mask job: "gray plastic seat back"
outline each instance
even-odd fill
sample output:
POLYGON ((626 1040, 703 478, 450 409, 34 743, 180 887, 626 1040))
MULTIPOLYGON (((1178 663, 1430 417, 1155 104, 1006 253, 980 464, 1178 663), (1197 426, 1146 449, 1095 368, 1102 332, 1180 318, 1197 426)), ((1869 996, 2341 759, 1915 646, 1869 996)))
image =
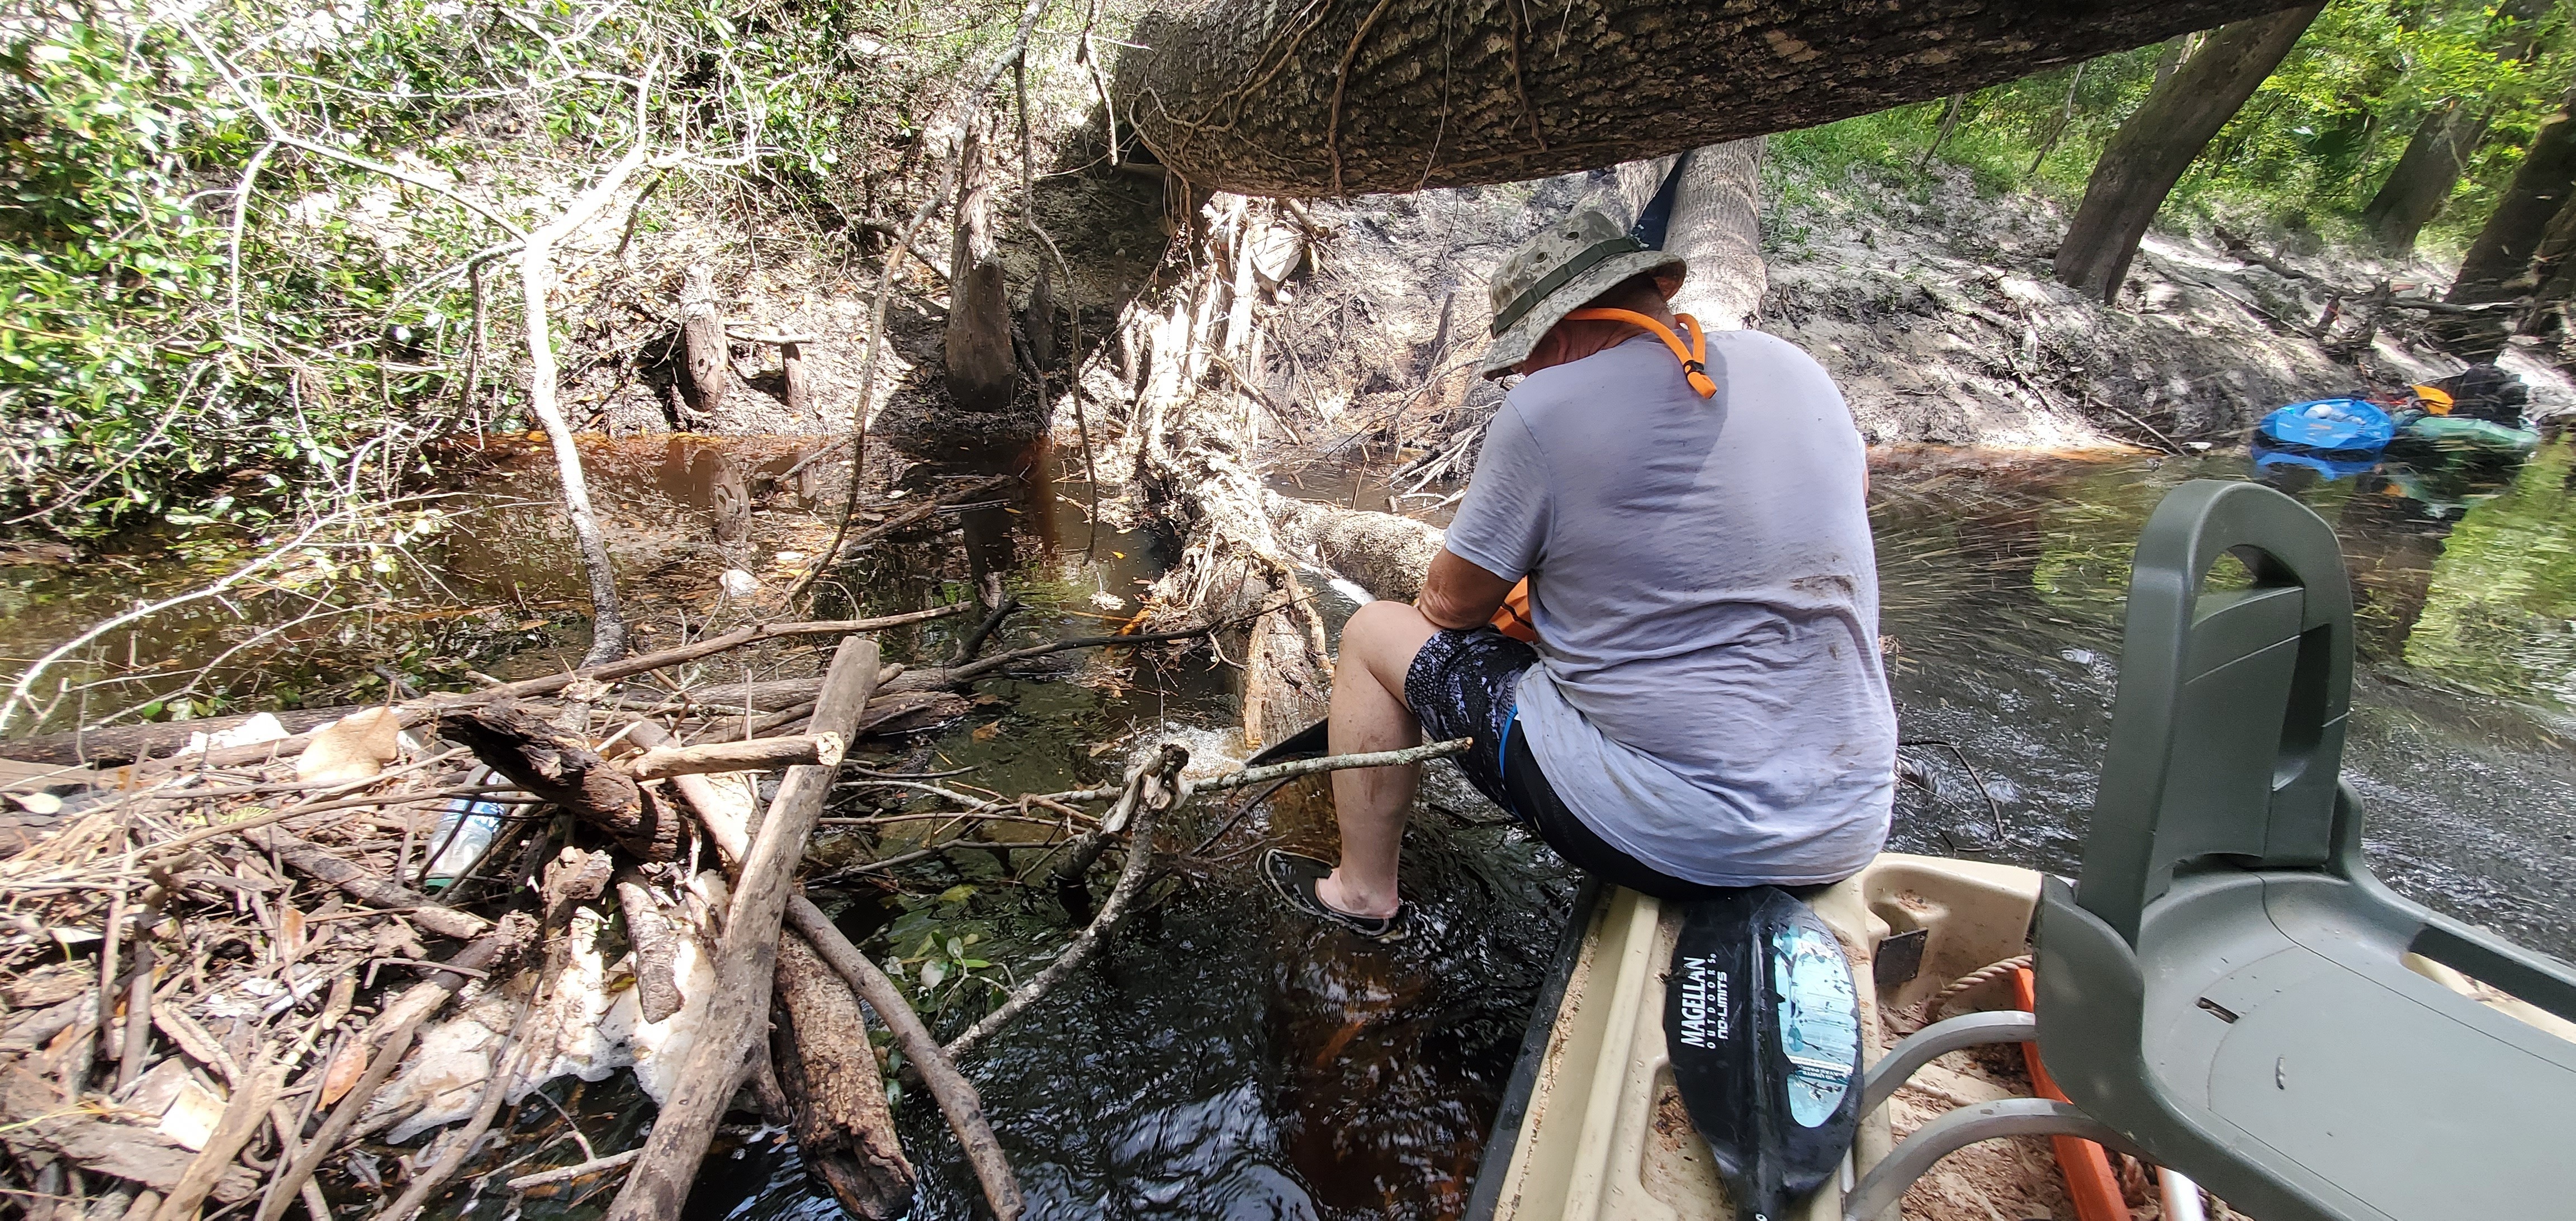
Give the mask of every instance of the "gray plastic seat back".
POLYGON ((2150 519, 2136 550, 2110 744, 2086 844, 2077 902, 2135 945, 2142 910, 2169 888, 2176 868, 2210 856, 2261 868, 2324 867, 2336 852, 2335 799, 2348 703, 2352 641, 2350 588, 2330 526, 2298 502, 2265 486, 2243 482, 2194 481, 2169 494, 2150 519), (2231 553, 2253 574, 2250 589, 2206 592, 2202 588, 2213 566, 2231 553))

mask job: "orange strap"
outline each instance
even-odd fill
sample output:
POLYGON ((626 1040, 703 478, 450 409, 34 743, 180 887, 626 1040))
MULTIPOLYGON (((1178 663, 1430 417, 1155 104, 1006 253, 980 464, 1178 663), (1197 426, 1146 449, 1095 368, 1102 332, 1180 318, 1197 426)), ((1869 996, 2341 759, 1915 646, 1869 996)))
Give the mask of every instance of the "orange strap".
MULTIPOLYGON (((2132 1215, 2103 1146, 2078 1137, 2058 1136, 2050 1138, 2066 1182, 2070 1201, 2080 1221, 2131 1221, 2132 1215)), ((2069 1100, 2043 1067, 2037 1044, 2026 1042, 2021 1045, 2035 1094, 2061 1103, 2069 1100)), ((2025 1012, 2035 1012, 2035 977, 2030 967, 2018 969, 2013 976, 2016 1005, 2025 1012)))
POLYGON ((1713 398, 1716 387, 1706 371, 1704 334, 1693 316, 1686 313, 1677 314, 1676 318, 1688 332, 1691 341, 1687 348, 1673 331, 1647 315, 1630 310, 1610 308, 1580 308, 1567 313, 1566 319, 1627 322, 1644 328, 1658 336, 1682 364, 1690 385, 1703 398, 1713 398))

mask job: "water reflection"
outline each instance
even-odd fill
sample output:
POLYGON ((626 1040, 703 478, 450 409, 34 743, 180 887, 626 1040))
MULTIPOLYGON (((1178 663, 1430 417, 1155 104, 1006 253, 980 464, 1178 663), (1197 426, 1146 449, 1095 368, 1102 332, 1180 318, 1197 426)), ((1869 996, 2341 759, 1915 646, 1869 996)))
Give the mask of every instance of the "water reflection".
POLYGON ((2373 865, 2409 895, 2562 956, 2576 952, 2576 885, 2565 875, 2572 839, 2562 815, 2576 806, 2576 767, 2566 747, 2576 725, 2576 506, 2569 505, 2570 446, 2547 446, 2520 467, 2474 475, 2389 466, 2343 479, 2285 478, 2234 453, 2186 459, 2047 459, 1956 451, 1886 456, 1876 471, 1874 504, 1895 689, 1918 783, 1899 797, 1898 847, 1967 852, 2073 874, 2108 726, 2130 554, 2147 514, 2168 490, 2188 478, 2269 476, 2335 524, 2355 585, 2360 653, 2346 771, 2367 800, 2373 865), (1983 776, 1977 783, 1938 741, 1958 743, 1983 776), (2001 806, 2010 833, 1995 843, 1988 798, 2001 806))

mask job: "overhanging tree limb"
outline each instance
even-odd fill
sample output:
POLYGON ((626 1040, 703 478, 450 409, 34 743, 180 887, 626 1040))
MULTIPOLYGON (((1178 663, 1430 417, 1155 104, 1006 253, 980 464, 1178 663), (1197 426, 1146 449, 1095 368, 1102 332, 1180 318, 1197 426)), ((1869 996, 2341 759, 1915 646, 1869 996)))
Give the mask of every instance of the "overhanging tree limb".
POLYGON ((1513 0, 1382 0, 1286 5, 1263 0, 1163 0, 1137 25, 1136 48, 1120 55, 1111 90, 1119 113, 1169 167, 1200 188, 1305 197, 1513 181, 1651 157, 1960 93, 2083 59, 2285 8, 2278 0, 2110 0, 2081 6, 2045 0, 1936 0, 1894 6, 1870 0, 1765 0, 1720 6, 1667 0, 1576 0, 1542 14, 1513 0))

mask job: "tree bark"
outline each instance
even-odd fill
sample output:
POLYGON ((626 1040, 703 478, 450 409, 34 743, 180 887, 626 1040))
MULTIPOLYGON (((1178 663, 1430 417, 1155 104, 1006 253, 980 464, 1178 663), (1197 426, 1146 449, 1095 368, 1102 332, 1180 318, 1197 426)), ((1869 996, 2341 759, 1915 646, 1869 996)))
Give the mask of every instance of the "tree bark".
POLYGON ((1675 310, 1692 314, 1706 330, 1735 329, 1749 324, 1767 287, 1767 270, 1762 258, 1759 221, 1760 171, 1765 141, 1755 138, 1694 150, 1685 155, 1664 248, 1687 259, 1689 273, 1681 291, 1670 303, 1675 310))
POLYGON ((545 722, 505 703, 451 710, 440 716, 440 736, 469 748, 481 762, 508 777, 514 784, 601 829, 636 858, 651 861, 679 860, 688 845, 685 822, 622 770, 545 722))
POLYGON ((1120 54, 1111 91, 1118 109, 1162 161, 1195 188, 1305 197, 1516 181, 1667 154, 1957 94, 2084 59, 2283 8, 2276 0, 2113 0, 2078 6, 2035 0, 1943 0, 1898 6, 1849 0, 1758 0, 1726 6, 1663 0, 1579 0, 1544 13, 1508 0, 1409 0, 1294 6, 1259 0, 1164 0, 1138 24, 1134 48, 1120 54))
POLYGON ((2569 91, 2558 109, 2543 121, 2507 191, 2472 244, 2445 299, 2451 303, 2472 304, 2512 299, 2531 288, 2526 276, 2550 223, 2569 199, 2576 184, 2576 122, 2571 122, 2571 109, 2576 107, 2576 90, 2569 91))
POLYGON ((777 1015, 769 1043, 780 1087, 788 1103, 792 1129, 809 1173, 826 1185, 846 1210, 870 1221, 902 1215, 913 1195, 914 1175, 894 1131, 884 1085, 860 1007, 849 985, 801 938, 790 934, 779 942, 775 978, 777 1015))
MULTIPOLYGON (((675 1077, 636 1166, 605 1216, 611 1221, 652 1221, 679 1216, 707 1147, 770 1011, 782 918, 807 841, 832 787, 833 768, 798 767, 788 770, 744 858, 725 926, 716 990, 708 1019, 675 1077)), ((879 674, 878 650, 873 641, 853 637, 841 643, 830 666, 814 720, 815 730, 850 737, 879 674)))
POLYGON ((684 392, 690 406, 701 415, 713 416, 722 404, 731 380, 729 343, 722 322, 709 267, 695 263, 687 268, 682 300, 682 331, 685 377, 684 392))
POLYGON ((2411 253, 2421 228, 2442 212, 2486 126, 2484 114, 2462 98, 2450 98, 2423 118, 2395 166, 2364 210, 2363 220, 2381 246, 2395 254, 2411 253))
POLYGON ((946 384, 957 406, 968 411, 997 412, 1009 407, 1016 393, 1018 374, 1011 344, 1009 307, 999 251, 991 231, 991 197, 980 136, 970 124, 961 158, 960 196, 952 245, 949 308, 944 336, 946 384))
POLYGON ((2170 191, 2213 136, 2230 120, 2304 33, 2323 5, 2311 5, 2232 24, 2216 31, 2162 87, 2155 89, 2114 135, 2089 180, 2083 201, 2054 262, 2056 277, 2067 285, 2114 301, 2139 244, 2170 191))

